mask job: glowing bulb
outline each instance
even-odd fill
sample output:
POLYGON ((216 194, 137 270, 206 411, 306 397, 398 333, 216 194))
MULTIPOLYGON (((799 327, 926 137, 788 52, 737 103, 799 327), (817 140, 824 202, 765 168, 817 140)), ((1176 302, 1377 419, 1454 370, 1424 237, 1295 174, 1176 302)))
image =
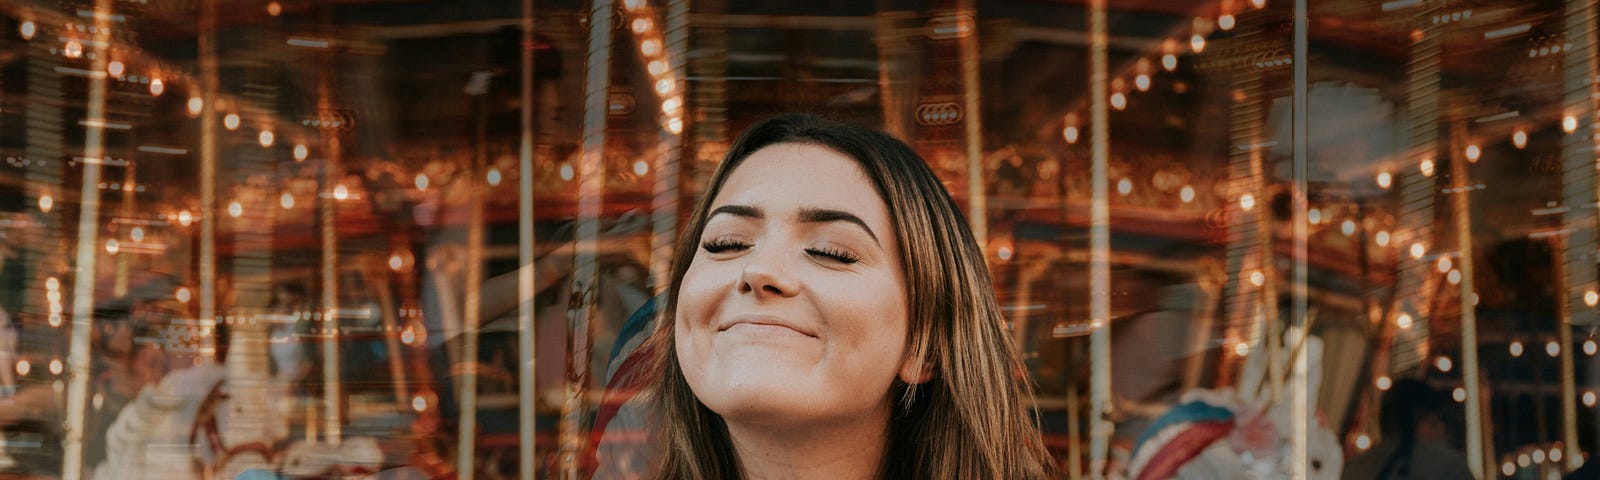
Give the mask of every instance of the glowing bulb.
POLYGON ((1264 274, 1260 271, 1253 271, 1249 276, 1249 281, 1255 286, 1259 287, 1263 285, 1265 280, 1264 274))
POLYGON ((1584 393, 1582 398, 1583 404, 1587 407, 1594 407, 1596 404, 1596 393, 1592 391, 1584 393))
POLYGON ((1508 461, 1502 464, 1501 469, 1502 473, 1506 476, 1510 476, 1515 475, 1516 467, 1512 462, 1508 461))
POLYGON ((1250 346, 1243 342, 1234 344, 1234 350, 1235 354, 1242 357, 1247 356, 1250 351, 1250 346))
POLYGON ((192 293, 188 287, 178 287, 175 293, 175 299, 182 303, 186 303, 192 299, 192 293))
POLYGON ((649 171, 649 164, 642 160, 640 160, 633 163, 633 172, 637 175, 646 175, 649 171))
POLYGON ((1584 301, 1587 306, 1593 307, 1600 303, 1600 293, 1598 293, 1594 290, 1587 290, 1584 295, 1584 301))
POLYGON ((1195 53, 1199 53, 1203 52, 1206 46, 1206 41, 1204 36, 1199 34, 1193 34, 1190 39, 1190 47, 1195 53))
POLYGON ((486 179, 490 186, 497 186, 501 183, 502 177, 500 171, 496 168, 491 168, 486 175, 487 177, 486 179))
POLYGON ((640 50, 644 55, 654 57, 660 53, 661 45, 659 41, 651 39, 640 42, 640 50))
POLYGON ((1063 130, 1063 139, 1069 144, 1074 144, 1078 141, 1080 134, 1079 127, 1072 125, 1067 125, 1063 130))
POLYGON ((28 360, 22 359, 17 362, 15 368, 17 373, 22 376, 27 376, 31 370, 31 364, 28 360))
POLYGON ((662 106, 663 112, 670 113, 674 112, 681 108, 682 104, 681 97, 674 96, 663 101, 662 106))
POLYGON ((1376 177, 1376 181, 1379 186, 1384 189, 1389 189, 1392 184, 1392 177, 1390 173, 1385 171, 1386 172, 1380 172, 1376 177))
POLYGON ((427 190, 429 183, 429 177, 425 174, 420 173, 415 176, 414 182, 415 187, 419 190, 427 190))
POLYGON ((161 79, 157 78, 152 80, 150 84, 149 91, 152 96, 160 96, 164 91, 164 84, 161 79))
POLYGON ((1519 340, 1513 340, 1508 347, 1509 354, 1514 357, 1519 357, 1523 354, 1524 350, 1524 344, 1519 340))
POLYGON ((49 314, 47 322, 52 327, 59 327, 63 323, 63 319, 62 314, 57 313, 53 314, 49 314))
POLYGON ((229 203, 227 210, 230 217, 237 218, 242 215, 242 205, 238 201, 234 201, 229 203))
POLYGON ((335 187, 333 191, 333 197, 337 200, 343 201, 349 198, 349 192, 347 187, 341 184, 335 187))
POLYGON ((1256 203, 1255 199, 1253 195, 1248 193, 1244 194, 1240 197, 1240 205, 1243 210, 1248 211, 1252 210, 1256 203))
POLYGON ((271 16, 279 16, 282 12, 282 7, 279 2, 273 1, 275 2, 270 2, 267 6, 267 13, 271 16))
POLYGON ((1411 256, 1415 259, 1419 259, 1423 257, 1426 252, 1425 247, 1420 243, 1413 243, 1409 250, 1411 256))
POLYGON ((1532 460, 1536 463, 1543 463, 1545 459, 1545 453, 1543 450, 1535 448, 1531 453, 1532 460))
POLYGON ((1195 191, 1193 187, 1186 185, 1180 189, 1180 198, 1183 202, 1188 203, 1192 202, 1195 198, 1195 191))
POLYGON ((660 79, 655 84, 655 89, 658 94, 665 95, 672 93, 675 89, 674 84, 670 79, 660 79))
POLYGON ((224 118, 224 127, 231 131, 237 130, 240 124, 240 119, 238 115, 234 113, 229 113, 224 118))
POLYGON ((198 116, 203 108, 203 100, 199 97, 191 97, 187 103, 188 112, 190 116, 198 116))
POLYGON ((659 76, 665 73, 667 66, 665 61, 661 60, 653 60, 648 63, 647 68, 649 72, 652 76, 659 76))
POLYGON ((40 195, 38 202, 38 206, 41 211, 48 214, 53 208, 53 197, 48 194, 40 195))
POLYGON ((1456 387, 1452 392, 1452 396, 1455 401, 1459 403, 1465 401, 1467 395, 1465 389, 1461 387, 1456 387))
POLYGON ((193 215, 189 211, 185 210, 178 213, 178 220, 181 225, 186 227, 190 225, 194 219, 193 215))
POLYGON ((1322 223, 1322 213, 1320 209, 1314 208, 1308 210, 1308 222, 1314 225, 1322 223))
POLYGON ((1424 176, 1428 177, 1432 177, 1434 173, 1435 169, 1435 163, 1430 159, 1423 159, 1419 165, 1419 169, 1424 176))
POLYGON ((1597 352, 1597 348, 1600 348, 1600 347, 1594 339, 1589 339, 1584 342, 1583 346, 1583 350, 1586 355, 1591 356, 1595 355, 1597 352))
POLYGON ((131 229, 130 238, 136 242, 143 242, 145 235, 144 230, 140 227, 136 226, 131 229))
POLYGON ((1545 349, 1546 353, 1551 357, 1556 357, 1560 355, 1561 348, 1559 343, 1553 340, 1546 343, 1545 349))
POLYGON ((1529 454, 1525 453, 1518 454, 1517 461, 1518 465, 1522 467, 1528 467, 1531 463, 1531 458, 1529 454))
POLYGON ((565 181, 571 181, 574 177, 575 173, 571 165, 562 165, 559 172, 560 178, 565 181))
POLYGON ((1413 317, 1407 313, 1400 313, 1396 319, 1396 324, 1398 328, 1405 330, 1411 329, 1414 323, 1413 317))
POLYGON ((1123 178, 1118 181, 1117 186, 1117 190, 1120 194, 1125 196, 1131 193, 1133 186, 1131 180, 1123 178))
POLYGON ((1375 386, 1381 391, 1385 391, 1389 390, 1392 386, 1392 378, 1386 375, 1384 375, 1377 378, 1375 382, 1375 386))
POLYGON ((58 359, 52 359, 48 367, 50 371, 53 375, 60 375, 63 370, 63 366, 62 362, 58 359))
POLYGON ((1447 280, 1451 285, 1455 285, 1459 284, 1462 278, 1461 272, 1458 270, 1450 270, 1447 275, 1447 280))
POLYGON ((63 54, 68 58, 76 59, 82 57, 82 45, 76 40, 68 40, 63 49, 63 54))
POLYGON ((1234 16, 1230 14, 1223 14, 1218 18, 1217 23, 1220 28, 1225 31, 1230 30, 1235 27, 1236 21, 1234 16))
POLYGON ((60 286, 59 280, 55 277, 48 277, 45 283, 48 290, 59 290, 60 286))
POLYGON ((1138 91, 1144 92, 1149 90, 1151 83, 1149 75, 1141 73, 1134 77, 1134 84, 1138 91))
POLYGON ((631 26, 634 33, 641 34, 648 32, 653 28, 653 22, 647 18, 637 18, 632 22, 631 26))
POLYGON ((669 132, 673 134, 681 134, 683 128, 683 124, 682 119, 677 117, 670 118, 667 123, 669 132))
POLYGON ((289 193, 285 192, 280 195, 280 204, 282 208, 287 209, 292 209, 295 205, 295 200, 293 195, 289 193))
POLYGON ((388 260, 388 265, 391 269, 395 271, 399 271, 404 265, 404 259, 398 254, 393 254, 388 260))
POLYGON ((427 402, 425 398, 420 395, 415 395, 412 400, 411 405, 414 410, 418 412, 422 412, 426 410, 427 406, 427 402))
POLYGON ((624 0, 624 4, 625 8, 631 11, 636 10, 640 8, 644 5, 644 0, 624 0))
POLYGON ((1549 457, 1551 461, 1556 462, 1560 462, 1564 455, 1559 443, 1550 448, 1549 453, 1549 457))
POLYGON ((1266 0, 1250 0, 1253 6, 1258 9, 1264 8, 1266 5, 1266 0))
POLYGON ((1161 60, 1162 65, 1165 70, 1170 72, 1175 70, 1177 68, 1178 60, 1175 54, 1168 53, 1164 55, 1161 60))
POLYGON ((1512 140, 1513 144, 1516 148, 1521 149, 1525 147, 1528 139, 1527 134, 1525 131, 1519 129, 1514 132, 1512 136, 1512 140))
POLYGON ((1449 257, 1440 257, 1436 263, 1436 267, 1440 273, 1445 273, 1451 270, 1452 266, 1452 262, 1449 257))
POLYGON ((1578 127, 1577 120, 1574 116, 1569 115, 1564 117, 1562 123, 1562 127, 1565 132, 1569 134, 1575 131, 1578 127))
POLYGON ((1468 145, 1465 150, 1465 156, 1470 162, 1474 162, 1478 161, 1481 156, 1481 150, 1479 146, 1475 145, 1468 145))
POLYGON ((19 27, 19 32, 24 40, 30 40, 37 34, 37 27, 33 21, 23 21, 19 27))
POLYGON ((412 345, 416 339, 416 335, 412 328, 408 326, 401 334, 401 341, 407 345, 412 345))
POLYGON ((1449 373, 1453 368, 1453 362, 1448 356, 1441 356, 1436 358, 1435 364, 1436 368, 1442 372, 1449 373))
POLYGON ((114 78, 121 78, 125 72, 125 66, 122 62, 113 60, 114 61, 109 62, 107 68, 107 73, 114 78))
POLYGON ((309 151, 307 147, 302 144, 297 144, 293 150, 293 156, 296 161, 304 161, 308 157, 309 151))
POLYGON ((1120 111, 1126 108, 1127 104, 1126 94, 1119 92, 1111 94, 1110 99, 1110 105, 1115 109, 1120 111))
POLYGON ((1379 231, 1375 236, 1375 241, 1380 247, 1384 246, 1388 246, 1390 242, 1390 233, 1387 231, 1379 231))
POLYGON ((1346 236, 1353 235, 1356 229, 1356 223, 1352 220, 1348 219, 1341 223, 1341 232, 1346 236))

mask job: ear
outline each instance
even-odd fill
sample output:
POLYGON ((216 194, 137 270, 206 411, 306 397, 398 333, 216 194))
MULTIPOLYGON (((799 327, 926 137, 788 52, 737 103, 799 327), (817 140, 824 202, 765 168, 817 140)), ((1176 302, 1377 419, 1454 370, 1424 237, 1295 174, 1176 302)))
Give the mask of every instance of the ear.
POLYGON ((933 363, 923 360, 922 356, 908 358, 904 361, 898 375, 901 380, 908 384, 922 384, 932 379, 934 367, 933 363))

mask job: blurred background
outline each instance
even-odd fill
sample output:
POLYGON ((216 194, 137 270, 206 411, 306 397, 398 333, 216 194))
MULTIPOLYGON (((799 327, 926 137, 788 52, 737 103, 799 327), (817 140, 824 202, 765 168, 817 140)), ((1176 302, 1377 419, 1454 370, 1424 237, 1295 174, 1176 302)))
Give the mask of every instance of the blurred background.
POLYGON ((928 0, 730 2, 726 0, 5 0, 0 15, 0 475, 21 478, 256 478, 376 475, 380 478, 635 478, 648 466, 650 446, 636 404, 637 344, 649 332, 646 302, 659 292, 675 235, 729 143, 745 127, 772 114, 801 110, 882 129, 910 142, 946 182, 983 243, 1004 309, 1038 393, 1036 412, 1065 478, 1374 478, 1414 448, 1480 478, 1556 479, 1581 467, 1595 450, 1600 372, 1597 353, 1596 2, 1570 0, 1136 0, 928 0))

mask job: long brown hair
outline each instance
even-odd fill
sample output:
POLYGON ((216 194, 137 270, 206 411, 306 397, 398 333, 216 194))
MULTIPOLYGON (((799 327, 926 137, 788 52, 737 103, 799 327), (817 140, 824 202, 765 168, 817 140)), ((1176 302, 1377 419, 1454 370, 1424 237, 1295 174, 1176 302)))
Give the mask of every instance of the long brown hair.
POLYGON ((657 356, 653 401, 662 453, 657 479, 736 479, 744 477, 724 420, 697 400, 684 378, 674 346, 674 325, 680 285, 697 249, 712 202, 733 170, 752 153, 774 144, 799 143, 828 147, 855 160, 867 175, 886 204, 898 236, 908 294, 908 358, 923 358, 933 366, 933 379, 915 386, 896 380, 893 389, 899 400, 895 404, 879 478, 922 478, 1001 479, 1042 478, 1054 469, 1026 403, 1033 394, 1006 330, 982 252, 952 198, 922 158, 901 141, 877 131, 802 114, 786 114, 766 120, 746 131, 731 147, 693 213, 677 245, 665 305, 648 350, 657 356))

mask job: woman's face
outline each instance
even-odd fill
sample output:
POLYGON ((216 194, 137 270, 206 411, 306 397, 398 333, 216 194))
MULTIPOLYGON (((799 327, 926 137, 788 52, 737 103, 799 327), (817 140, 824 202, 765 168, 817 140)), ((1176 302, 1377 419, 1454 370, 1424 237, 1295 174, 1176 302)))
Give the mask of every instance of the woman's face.
POLYGON ((733 171, 714 200, 696 252, 680 285, 675 322, 676 349, 685 378, 699 401, 731 422, 770 426, 859 421, 888 413, 888 392, 897 374, 910 381, 917 372, 905 358, 907 330, 907 295, 896 235, 886 206, 856 161, 825 147, 806 144, 778 144, 758 150, 733 171))

